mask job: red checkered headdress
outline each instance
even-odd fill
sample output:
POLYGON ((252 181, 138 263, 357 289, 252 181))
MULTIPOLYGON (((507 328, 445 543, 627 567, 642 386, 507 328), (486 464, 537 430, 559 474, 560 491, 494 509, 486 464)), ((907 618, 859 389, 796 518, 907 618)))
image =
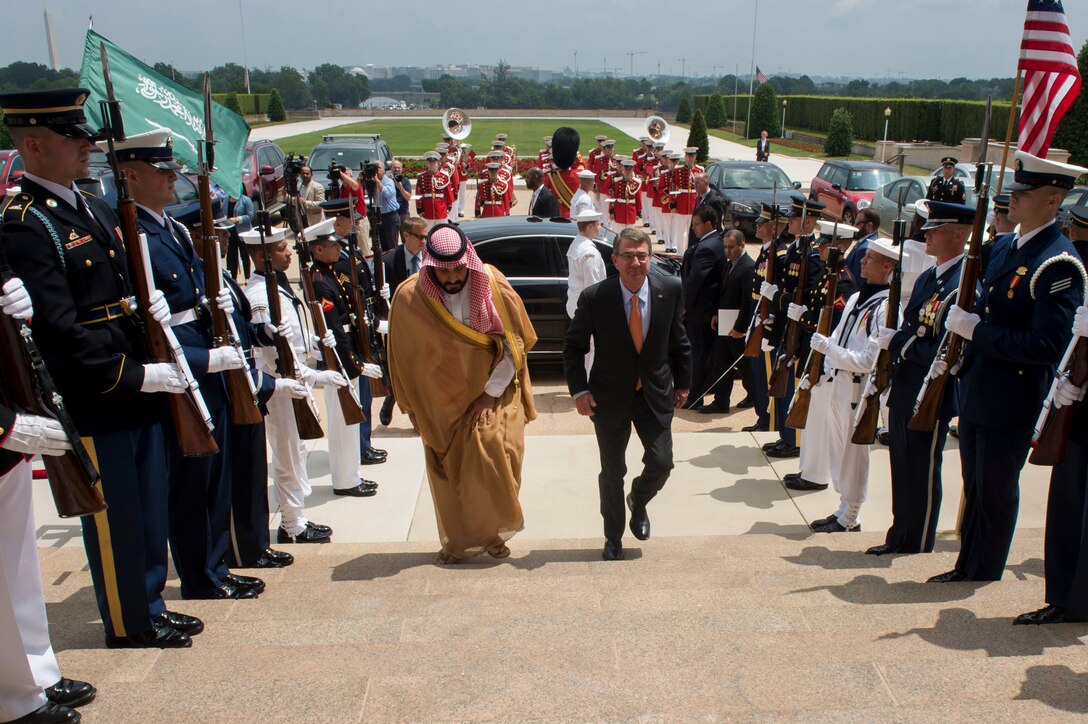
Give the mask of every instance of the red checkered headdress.
POLYGON ((426 271, 427 267, 451 269, 464 265, 469 271, 470 303, 470 325, 474 330, 486 334, 504 334, 504 328, 491 297, 489 276, 483 264, 465 234, 455 224, 443 223, 435 226, 428 232, 419 282, 424 294, 445 305, 444 292, 433 276, 433 272, 426 271))

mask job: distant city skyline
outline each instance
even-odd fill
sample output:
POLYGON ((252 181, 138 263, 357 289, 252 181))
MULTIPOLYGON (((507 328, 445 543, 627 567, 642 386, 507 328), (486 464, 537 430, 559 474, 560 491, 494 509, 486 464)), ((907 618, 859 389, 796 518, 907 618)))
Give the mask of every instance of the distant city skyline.
MULTIPOLYGON (((785 74, 848 78, 986 78, 1014 76, 1026 0, 973 0, 969 3, 949 3, 944 0, 832 0, 815 4, 798 0, 719 0, 714 4, 684 0, 665 4, 634 0, 622 4, 571 0, 553 0, 543 7, 484 0, 456 8, 434 0, 349 6, 331 12, 291 0, 243 0, 245 37, 238 0, 192 0, 170 4, 146 0, 48 0, 35 12, 6 14, 0 66, 19 60, 50 64, 41 9, 50 10, 62 66, 79 69, 88 17, 94 15, 95 30, 147 62, 169 62, 180 70, 201 70, 231 62, 255 68, 290 66, 306 70, 324 62, 347 66, 495 65, 500 59, 512 65, 562 73, 650 76, 718 77, 735 72, 747 77, 751 65, 754 13, 758 2, 755 63, 768 75, 785 74)), ((1074 45, 1078 49, 1088 35, 1088 9, 1081 3, 1065 2, 1074 45)))

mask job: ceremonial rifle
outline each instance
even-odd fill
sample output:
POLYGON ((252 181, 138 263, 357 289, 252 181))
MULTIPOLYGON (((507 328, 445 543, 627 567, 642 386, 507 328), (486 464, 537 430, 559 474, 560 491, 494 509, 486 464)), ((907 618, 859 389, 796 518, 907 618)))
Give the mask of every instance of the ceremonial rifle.
POLYGON ((107 141, 108 157, 114 176, 117 194, 117 208, 122 239, 131 271, 150 360, 156 363, 172 363, 178 366, 186 381, 187 388, 184 394, 168 394, 167 398, 178 439, 180 450, 184 456, 202 456, 218 453, 218 448, 212 435, 213 423, 199 388, 176 337, 168 324, 161 324, 152 317, 149 308, 154 282, 146 240, 139 232, 135 203, 128 190, 126 179, 119 166, 115 153, 115 142, 125 139, 120 103, 115 96, 104 43, 100 43, 100 52, 108 99, 100 102, 104 126, 101 133, 107 141))
MULTIPOLYGON (((763 325, 770 317, 770 306, 771 300, 761 297, 757 313, 753 316, 749 330, 744 356, 752 358, 757 357, 762 353, 763 325)), ((767 255, 764 268, 764 280, 773 283, 775 268, 777 237, 772 237, 767 248, 767 255)), ((777 177, 773 180, 772 199, 772 230, 777 228, 778 219, 777 196, 777 177)))
MULTIPOLYGON (((11 398, 10 402, 18 411, 53 419, 60 423, 71 446, 70 450, 59 456, 47 455, 42 456, 57 512, 61 518, 89 515, 103 511, 107 507, 99 485, 100 475, 89 455, 45 364, 26 321, 0 313, 0 370, 4 375, 11 398)), ((0 286, 12 278, 11 270, 0 245, 0 286)))
MULTIPOLYGON (((787 319, 784 335, 784 341, 769 383, 769 397, 780 398, 785 397, 790 373, 790 367, 796 360, 800 344, 801 324, 795 320, 787 319)), ((800 246, 801 258, 799 264, 798 277, 793 300, 795 304, 802 305, 805 297, 810 251, 810 238, 804 231, 807 215, 807 203, 802 209, 801 226, 796 243, 800 246)))
POLYGON ((263 418, 258 406, 257 391, 242 347, 229 315, 218 307, 216 301, 221 289, 222 276, 220 262, 218 236, 215 229, 210 187, 210 174, 214 169, 214 143, 212 116, 212 104, 209 75, 204 75, 205 138, 198 144, 198 186, 200 209, 202 259, 212 324, 213 342, 214 348, 233 347, 243 360, 243 367, 239 369, 230 369, 223 372, 229 399, 230 417, 232 424, 251 425, 259 423, 263 418))
MULTIPOLYGON (((966 340, 946 329, 937 353, 918 394, 912 419, 908 422, 908 429, 927 432, 935 430, 949 377, 961 365, 966 340), (938 362, 945 363, 944 371, 938 375, 938 362)), ((960 285, 957 294, 956 304, 969 314, 973 310, 981 262, 981 249, 985 232, 986 217, 988 212, 990 168, 981 168, 976 178, 977 203, 970 241, 963 263, 960 285)), ((991 109, 991 103, 988 98, 981 139, 979 166, 986 167, 991 109)), ((952 300, 947 301, 945 315, 952 300)))
MULTIPOLYGON (((869 377, 863 398, 855 416, 855 426, 851 439, 852 443, 865 445, 875 443, 880 416, 880 396, 889 387, 892 370, 892 354, 890 349, 882 349, 878 354, 873 370, 869 377)), ((897 206, 897 216, 893 225, 893 244, 899 246, 899 256, 893 271, 887 302, 884 327, 897 330, 899 323, 899 312, 902 284, 902 268, 906 230, 906 222, 901 217, 905 188, 900 193, 897 206)))
MULTIPOLYGON (((384 344, 377 330, 378 319, 374 298, 379 296, 372 282, 370 290, 365 290, 361 280, 360 265, 365 263, 360 254, 357 241, 355 207, 349 204, 351 227, 348 238, 349 244, 348 264, 351 295, 352 316, 355 323, 356 340, 361 360, 382 366, 383 376, 381 380, 368 378, 373 397, 382 397, 388 393, 386 382, 388 378, 384 344)), ((381 257, 375 256, 376 260, 381 257)))
POLYGON ((1071 340, 1063 356, 1058 373, 1052 384, 1034 428, 1032 443, 1033 447, 1029 462, 1038 465, 1056 465, 1064 461, 1070 435, 1074 408, 1085 403, 1077 402, 1057 408, 1052 405, 1058 385, 1063 378, 1068 378, 1069 382, 1078 387, 1084 386, 1088 379, 1088 337, 1075 336, 1071 340))
MULTIPOLYGON (((805 429, 811 400, 812 388, 820 383, 823 374, 824 354, 810 348, 805 375, 801 381, 808 380, 809 386, 799 385, 790 404, 786 425, 796 429, 805 429)), ((830 271, 828 287, 824 305, 821 310, 816 331, 827 338, 831 334, 838 280, 842 267, 842 251, 833 246, 829 251, 827 266, 830 271)), ((834 239, 837 232, 837 221, 832 238, 834 239)))

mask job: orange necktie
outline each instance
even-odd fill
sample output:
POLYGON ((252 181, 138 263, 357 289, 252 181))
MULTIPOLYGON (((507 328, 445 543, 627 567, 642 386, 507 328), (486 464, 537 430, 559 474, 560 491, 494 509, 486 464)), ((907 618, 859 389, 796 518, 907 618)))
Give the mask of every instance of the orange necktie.
MULTIPOLYGON (((631 297, 631 311, 629 317, 629 329, 635 349, 637 354, 641 354, 643 344, 642 321, 639 300, 637 296, 631 297)), ((639 378, 636 384, 636 390, 641 389, 641 379, 639 378)))

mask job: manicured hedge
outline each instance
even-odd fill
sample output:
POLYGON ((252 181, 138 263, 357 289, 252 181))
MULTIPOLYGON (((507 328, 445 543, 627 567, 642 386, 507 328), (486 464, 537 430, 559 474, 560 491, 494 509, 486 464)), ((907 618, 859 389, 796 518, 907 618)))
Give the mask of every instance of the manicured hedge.
MULTIPOLYGON (((243 116, 263 114, 267 114, 270 100, 271 94, 255 94, 249 95, 238 93, 237 97, 241 111, 243 116)), ((228 94, 214 94, 213 92, 212 96, 215 101, 224 105, 228 94)))

